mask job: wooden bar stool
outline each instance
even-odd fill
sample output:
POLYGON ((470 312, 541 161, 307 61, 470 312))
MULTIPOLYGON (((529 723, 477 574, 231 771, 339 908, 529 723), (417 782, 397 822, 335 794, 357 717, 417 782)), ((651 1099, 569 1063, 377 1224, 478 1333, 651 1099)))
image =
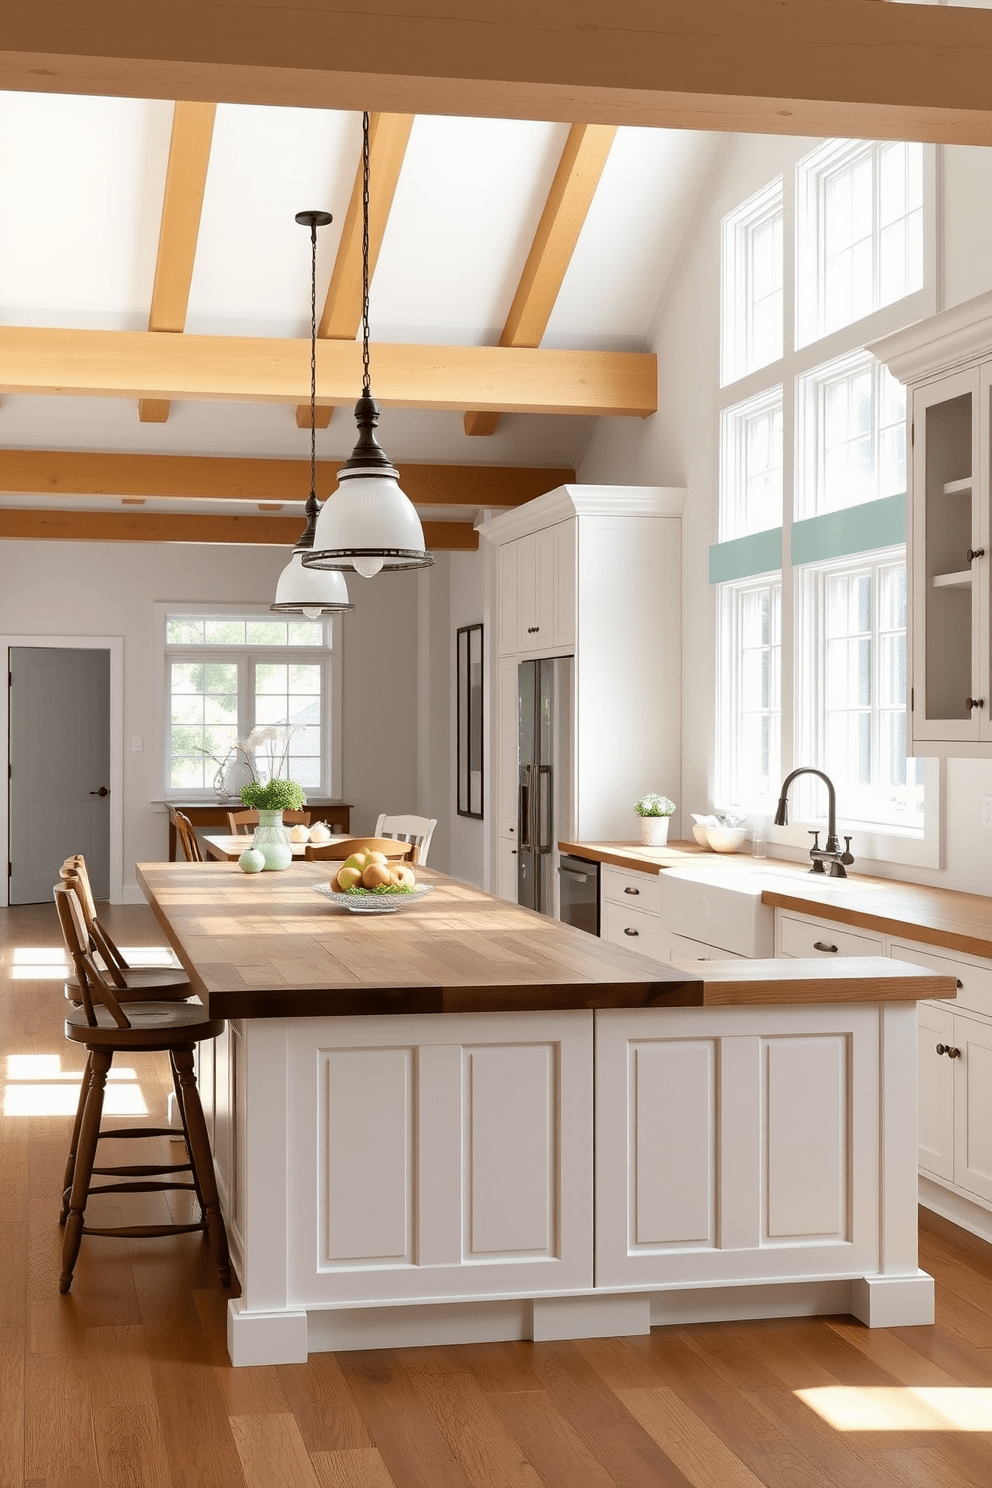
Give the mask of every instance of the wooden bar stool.
MULTIPOLYGON (((60 879, 74 890, 85 928, 85 942, 91 954, 105 969, 121 1001, 148 998, 160 1000, 184 1000, 193 995, 188 975, 179 968, 158 966, 136 967, 128 963, 109 933, 98 919, 84 859, 81 854, 67 858, 60 869, 60 879)), ((71 1001, 78 1003, 82 1001, 77 979, 71 976, 66 985, 66 992, 71 1001)))
POLYGON ((80 917, 74 890, 61 883, 53 890, 63 934, 70 950, 82 994, 82 1006, 71 1010, 65 1022, 65 1037, 84 1046, 88 1054, 88 1067, 77 1115, 78 1138, 75 1153, 70 1155, 68 1194, 63 1196, 65 1230, 59 1291, 69 1291, 82 1234, 113 1236, 159 1236, 196 1231, 206 1232, 222 1285, 230 1285, 230 1265, 226 1231, 220 1210, 209 1140, 193 1069, 194 1045, 217 1036, 225 1026, 223 1020, 210 1019, 201 1004, 157 1001, 120 1002, 110 982, 94 961, 80 928, 80 917), (169 1128, 126 1128, 104 1132, 100 1129, 106 1081, 115 1053, 168 1052, 190 1162, 95 1167, 97 1145, 102 1136, 128 1139, 171 1136, 169 1128), (202 1216, 196 1223, 102 1227, 84 1225, 84 1214, 89 1193, 183 1190, 196 1192, 202 1216), (113 1177, 122 1181, 92 1186, 93 1175, 113 1177), (176 1182, 173 1174, 188 1173, 193 1182, 176 1182))

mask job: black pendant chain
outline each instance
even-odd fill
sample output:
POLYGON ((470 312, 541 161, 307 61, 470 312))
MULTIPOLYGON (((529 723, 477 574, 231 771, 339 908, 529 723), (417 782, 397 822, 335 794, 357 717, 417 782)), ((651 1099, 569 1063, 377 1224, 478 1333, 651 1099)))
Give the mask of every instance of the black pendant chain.
POLYGON ((369 134, 370 116, 366 110, 363 114, 363 232, 362 247, 363 269, 363 294, 362 313, 363 335, 363 375, 362 384, 363 396, 370 396, 369 347, 369 200, 370 154, 369 134))
POLYGON ((315 497, 315 442, 316 354, 316 269, 317 247, 317 223, 314 219, 311 223, 311 246, 312 250, 311 273, 311 371, 310 416, 311 451, 310 464, 310 494, 315 497))

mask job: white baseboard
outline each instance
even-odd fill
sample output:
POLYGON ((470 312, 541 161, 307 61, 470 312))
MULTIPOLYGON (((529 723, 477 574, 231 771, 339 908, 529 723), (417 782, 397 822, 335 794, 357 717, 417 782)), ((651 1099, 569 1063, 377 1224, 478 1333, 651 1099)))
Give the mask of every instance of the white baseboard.
POLYGON ((240 1298, 228 1302, 227 1345, 233 1366, 306 1363, 308 1354, 308 1329, 306 1311, 250 1312, 245 1309, 240 1298))
POLYGON ((978 1203, 972 1201, 921 1174, 919 1178, 919 1204, 991 1244, 992 1240, 992 1212, 978 1203))
POLYGON ((651 1298, 646 1294, 613 1294, 539 1298, 532 1302, 533 1313, 530 1337, 535 1341, 545 1341, 580 1338, 620 1337, 648 1334, 651 1326, 651 1298))
POLYGON ((476 1342, 501 1342, 527 1339, 531 1337, 532 1305, 526 1298, 485 1302, 449 1303, 311 1311, 309 1315, 309 1346, 313 1352, 451 1345, 476 1342))
POLYGON ((846 1279, 823 1281, 676 1289, 652 1293, 651 1298, 651 1326, 840 1314, 849 1313, 852 1281, 846 1279))

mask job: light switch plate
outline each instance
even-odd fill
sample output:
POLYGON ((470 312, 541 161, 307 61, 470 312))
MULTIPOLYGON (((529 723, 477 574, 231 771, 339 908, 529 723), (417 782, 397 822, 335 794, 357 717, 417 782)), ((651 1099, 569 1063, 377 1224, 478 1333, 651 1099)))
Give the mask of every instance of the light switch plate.
POLYGON ((992 831, 992 795, 983 795, 982 800, 982 828, 987 831, 992 831))

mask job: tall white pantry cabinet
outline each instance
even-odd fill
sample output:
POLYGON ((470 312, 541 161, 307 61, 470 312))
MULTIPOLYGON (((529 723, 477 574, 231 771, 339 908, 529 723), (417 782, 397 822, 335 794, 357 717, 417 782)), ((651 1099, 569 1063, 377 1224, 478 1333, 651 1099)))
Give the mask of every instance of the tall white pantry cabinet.
POLYGON ((517 773, 517 670, 521 661, 554 656, 574 656, 573 777, 569 821, 559 821, 555 834, 591 840, 629 840, 637 836, 633 803, 644 792, 657 791, 679 799, 681 772, 681 515, 685 494, 682 488, 566 485, 480 526, 479 532, 492 546, 495 577, 493 668, 494 745, 488 805, 497 830, 491 880, 501 896, 516 900, 517 773))

